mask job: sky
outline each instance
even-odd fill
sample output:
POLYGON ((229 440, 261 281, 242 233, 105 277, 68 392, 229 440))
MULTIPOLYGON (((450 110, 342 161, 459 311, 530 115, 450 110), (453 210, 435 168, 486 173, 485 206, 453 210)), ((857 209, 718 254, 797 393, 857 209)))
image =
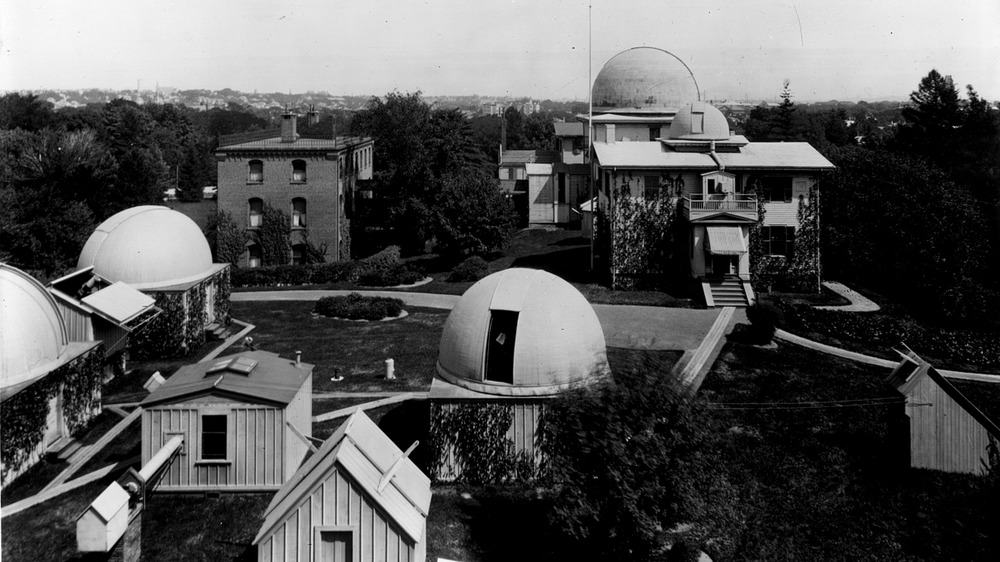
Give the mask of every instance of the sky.
POLYGON ((707 99, 754 100, 777 98, 786 79, 797 101, 904 99, 932 68, 952 77, 960 88, 971 83, 985 99, 1000 100, 1000 0, 810 0, 788 1, 728 0, 388 0, 86 0, 0 1, 0 90, 104 88, 117 89, 153 88, 156 84, 181 88, 303 93, 310 90, 343 95, 377 95, 392 91, 421 91, 426 95, 478 95, 587 100, 588 85, 606 61, 622 50, 637 46, 659 47, 678 56, 691 68, 707 99))

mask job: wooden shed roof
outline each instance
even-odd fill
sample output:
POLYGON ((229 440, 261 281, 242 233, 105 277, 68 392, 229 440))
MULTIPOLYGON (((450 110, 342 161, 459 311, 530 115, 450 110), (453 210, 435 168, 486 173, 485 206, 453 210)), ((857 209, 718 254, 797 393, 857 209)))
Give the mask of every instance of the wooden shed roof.
POLYGON ((340 426, 275 495, 264 514, 265 521, 253 542, 257 544, 277 526, 326 480, 336 465, 340 465, 381 509, 415 542, 420 542, 431 499, 430 480, 378 427, 363 411, 358 410, 340 426), (390 478, 385 486, 380 486, 384 477, 390 478))
POLYGON ((161 386, 142 401, 141 405, 144 409, 158 404, 173 403, 199 396, 214 394, 282 406, 289 404, 307 379, 311 377, 313 365, 305 363, 298 364, 293 360, 284 359, 273 353, 262 351, 240 353, 182 367, 161 386), (248 360, 257 362, 255 367, 247 373, 239 367, 248 360), (233 368, 219 367, 224 362, 232 362, 233 368))
POLYGON ((938 372, 933 366, 910 350, 889 376, 888 382, 906 397, 924 375, 929 377, 951 398, 996 438, 1000 439, 1000 405, 1000 383, 993 383, 949 380, 938 372))

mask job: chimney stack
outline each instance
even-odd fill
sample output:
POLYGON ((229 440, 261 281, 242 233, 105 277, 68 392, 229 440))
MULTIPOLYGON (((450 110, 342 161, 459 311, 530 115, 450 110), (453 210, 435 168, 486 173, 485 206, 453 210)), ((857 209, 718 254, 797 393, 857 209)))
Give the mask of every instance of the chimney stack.
POLYGON ((315 106, 311 105, 309 110, 307 114, 307 120, 308 126, 313 126, 319 122, 319 112, 315 110, 315 106))
POLYGON ((297 367, 301 366, 301 357, 302 353, 299 349, 299 351, 296 351, 296 365, 297 367))
POLYGON ((281 142, 286 143, 295 142, 298 136, 296 131, 297 127, 297 116, 289 111, 282 115, 281 130, 281 142))

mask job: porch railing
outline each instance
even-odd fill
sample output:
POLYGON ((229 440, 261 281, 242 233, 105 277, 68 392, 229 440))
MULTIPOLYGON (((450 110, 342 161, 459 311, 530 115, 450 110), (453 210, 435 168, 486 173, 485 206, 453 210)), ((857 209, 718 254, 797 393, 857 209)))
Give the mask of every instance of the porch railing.
POLYGON ((684 206, 693 212, 700 211, 728 211, 758 213, 758 201, 754 195, 740 194, 732 194, 728 195, 718 194, 709 194, 707 197, 702 194, 691 194, 684 197, 684 206))

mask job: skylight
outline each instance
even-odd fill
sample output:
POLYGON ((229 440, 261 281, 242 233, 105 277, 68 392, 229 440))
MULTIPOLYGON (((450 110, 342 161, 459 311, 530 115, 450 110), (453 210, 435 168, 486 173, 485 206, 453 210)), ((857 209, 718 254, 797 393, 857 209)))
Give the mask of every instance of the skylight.
POLYGON ((225 371, 229 371, 234 373, 248 376, 258 363, 256 360, 244 357, 236 357, 238 358, 229 359, 216 362, 215 364, 206 371, 206 376, 225 371))

